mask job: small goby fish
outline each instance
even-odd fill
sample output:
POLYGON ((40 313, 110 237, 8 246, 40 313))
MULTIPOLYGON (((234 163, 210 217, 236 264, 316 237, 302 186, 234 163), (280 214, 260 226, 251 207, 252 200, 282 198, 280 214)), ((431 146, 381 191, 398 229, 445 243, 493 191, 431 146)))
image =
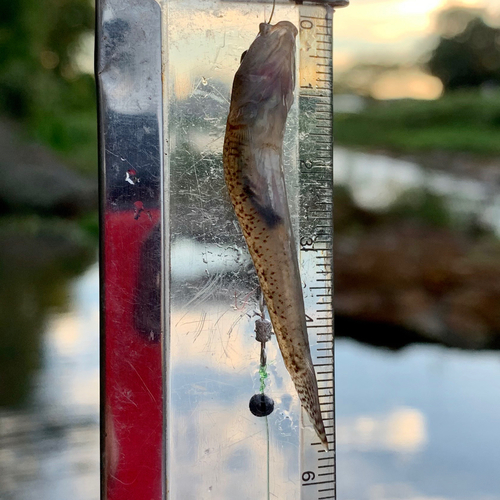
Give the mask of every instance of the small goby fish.
POLYGON ((255 266, 271 320, 286 367, 294 383, 302 405, 307 413, 324 447, 329 449, 319 402, 317 381, 311 357, 306 325, 306 319, 298 261, 288 206, 283 169, 283 143, 286 118, 293 101, 295 69, 295 41, 298 31, 291 22, 281 21, 274 25, 261 22, 258 36, 243 56, 234 79, 226 131, 223 156, 225 179, 233 205, 255 266))

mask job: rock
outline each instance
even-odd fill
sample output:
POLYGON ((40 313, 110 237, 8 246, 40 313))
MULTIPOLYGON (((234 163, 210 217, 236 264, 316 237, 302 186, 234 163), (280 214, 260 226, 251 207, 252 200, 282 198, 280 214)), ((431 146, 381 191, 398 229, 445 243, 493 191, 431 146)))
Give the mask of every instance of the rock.
POLYGON ((43 146, 24 140, 20 127, 16 123, 0 118, 0 213, 36 212, 67 217, 97 209, 98 202, 97 191, 97 183, 86 179, 67 166, 52 152, 43 146))

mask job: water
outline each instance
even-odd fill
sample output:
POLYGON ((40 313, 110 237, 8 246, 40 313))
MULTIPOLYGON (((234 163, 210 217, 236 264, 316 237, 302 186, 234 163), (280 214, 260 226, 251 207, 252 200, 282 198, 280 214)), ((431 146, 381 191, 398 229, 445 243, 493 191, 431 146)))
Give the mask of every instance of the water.
POLYGON ((476 179, 442 170, 427 168, 413 162, 377 154, 364 153, 336 147, 334 151, 335 173, 335 183, 349 187, 357 204, 368 209, 379 210, 386 208, 401 196, 412 190, 424 190, 442 198, 451 214, 458 224, 462 226, 474 221, 500 235, 500 196, 497 182, 488 181, 492 174, 487 171, 481 172, 478 167, 476 179))
MULTIPOLYGON (((500 364, 497 351, 466 351, 435 345, 414 344, 398 352, 364 345, 343 337, 336 342, 337 432, 338 500, 500 500, 500 481, 497 469, 500 462, 498 416, 500 412, 500 364)), ((15 311, 7 296, 2 303, 2 343, 16 325, 22 324, 26 335, 26 309, 37 304, 42 312, 35 316, 37 325, 30 337, 23 337, 22 346, 30 346, 29 356, 17 350, 15 360, 17 385, 10 383, 0 406, 0 498, 7 500, 65 500, 69 498, 92 500, 99 498, 98 372, 98 275, 96 263, 63 276, 54 267, 29 278, 20 274, 28 264, 13 266, 10 262, 2 268, 17 268, 10 283, 25 283, 16 294, 14 303, 22 302, 24 308, 15 311), (37 282, 58 283, 62 280, 64 284, 51 291, 37 282)), ((393 160, 341 151, 337 159, 337 181, 342 180, 346 168, 341 155, 351 155, 359 163, 351 172, 351 187, 360 203, 370 204, 362 195, 365 176, 355 174, 376 164, 381 167, 372 173, 387 180, 378 184, 379 193, 385 193, 388 201, 394 185, 419 187, 418 165, 405 164, 400 168, 418 172, 415 176, 402 175, 393 160)), ((223 263, 216 257, 221 248, 179 239, 175 280, 191 280, 208 266, 215 274, 223 263), (192 263, 207 260, 198 270, 192 263)), ((199 374, 200 393, 174 395, 180 406, 193 404, 202 393, 206 396, 210 390, 243 407, 247 399, 247 387, 258 387, 258 380, 233 377, 229 374, 215 380, 199 374)), ((226 474, 237 479, 241 471, 235 468, 249 457, 235 451, 225 456, 226 474)), ((207 371, 214 363, 210 356, 210 345, 200 344, 200 340, 192 346, 205 356, 205 363, 198 371, 207 371)), ((200 417, 200 429, 217 429, 209 414, 200 417)), ((189 314, 198 321, 204 309, 193 303, 189 314)), ((224 342, 228 328, 222 328, 213 341, 224 342)), ((246 349, 256 342, 241 338, 241 348, 246 349)), ((292 422, 282 419, 291 435, 296 431, 292 422)), ((240 255, 222 255, 227 265, 240 255)), ((271 358, 278 354, 275 342, 268 350, 271 358)), ((251 320, 243 318, 249 325, 245 335, 251 335, 251 320)), ((228 307, 226 299, 218 307, 228 307)), ((0 381, 9 375, 1 372, 0 381)))
POLYGON ((31 378, 31 389, 26 402, 20 407, 0 407, 0 496, 3 500, 60 499, 91 500, 99 498, 99 379, 99 352, 98 325, 99 311, 98 288, 98 268, 95 263, 69 286, 69 309, 65 312, 49 314, 44 325, 39 349, 41 364, 31 378))
MULTIPOLYGON (((338 456, 338 499, 344 500, 492 500, 500 498, 500 480, 496 469, 500 461, 498 419, 500 412, 500 363, 497 352, 469 352, 437 346, 414 345, 399 352, 366 346, 349 339, 339 339, 336 345, 338 456)), ((16 499, 65 500, 69 498, 92 500, 99 498, 98 407, 98 269, 94 264, 70 286, 71 306, 67 312, 52 315, 47 322, 42 340, 43 362, 36 375, 30 399, 33 404, 22 410, 3 408, 0 412, 0 499, 16 499)))
POLYGON ((337 342, 336 364, 338 460, 338 498, 342 500, 463 500, 491 500, 500 498, 500 479, 497 472, 500 461, 498 418, 500 410, 500 365, 498 352, 469 352, 437 346, 415 345, 397 353, 361 345, 351 340, 342 339, 337 342))

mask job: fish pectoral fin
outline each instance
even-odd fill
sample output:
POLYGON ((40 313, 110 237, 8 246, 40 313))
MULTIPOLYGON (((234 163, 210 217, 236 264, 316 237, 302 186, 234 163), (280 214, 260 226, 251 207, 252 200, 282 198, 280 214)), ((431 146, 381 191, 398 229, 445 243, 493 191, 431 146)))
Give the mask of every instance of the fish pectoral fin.
POLYGON ((246 164, 243 170, 243 187, 251 202, 259 214, 270 228, 274 227, 284 221, 288 216, 288 209, 285 184, 281 163, 281 153, 272 147, 266 147, 264 148, 256 149, 252 161, 246 164))

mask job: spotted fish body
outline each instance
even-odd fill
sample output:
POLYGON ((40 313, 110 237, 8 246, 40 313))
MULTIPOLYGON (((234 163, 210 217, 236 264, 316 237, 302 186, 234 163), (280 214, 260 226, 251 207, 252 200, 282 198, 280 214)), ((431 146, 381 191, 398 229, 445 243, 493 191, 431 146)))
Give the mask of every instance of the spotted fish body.
POLYGON ((302 405, 309 416, 323 445, 329 448, 319 404, 317 380, 311 359, 298 261, 288 206, 282 164, 284 132, 287 115, 293 101, 295 66, 295 39, 298 31, 293 24, 286 20, 273 25, 261 23, 259 35, 244 55, 234 80, 224 145, 224 165, 225 179, 233 205, 255 266, 272 323, 286 367, 292 378, 302 405))

